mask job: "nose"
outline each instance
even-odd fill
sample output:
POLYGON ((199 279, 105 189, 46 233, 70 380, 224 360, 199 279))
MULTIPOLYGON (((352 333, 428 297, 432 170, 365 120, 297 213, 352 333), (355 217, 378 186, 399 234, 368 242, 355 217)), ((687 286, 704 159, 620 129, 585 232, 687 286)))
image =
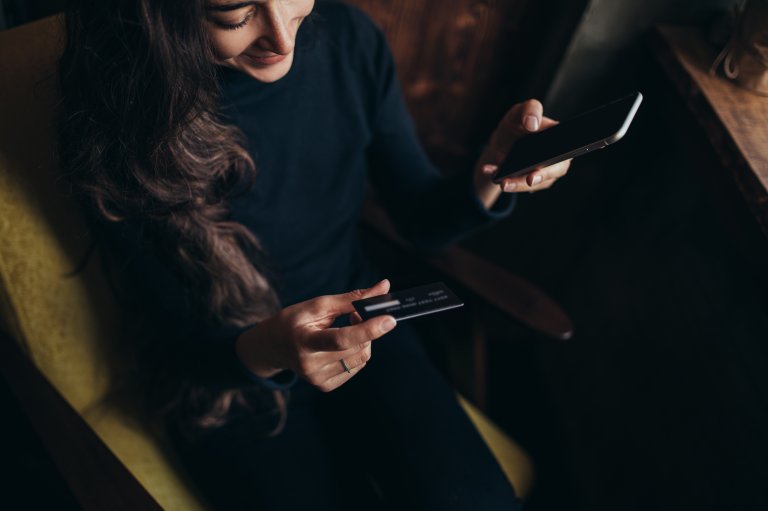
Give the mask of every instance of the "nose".
POLYGON ((295 43, 295 34, 290 28, 291 18, 285 10, 283 3, 278 1, 266 4, 263 11, 264 34, 257 40, 262 42, 261 47, 282 55, 290 54, 293 51, 295 43))

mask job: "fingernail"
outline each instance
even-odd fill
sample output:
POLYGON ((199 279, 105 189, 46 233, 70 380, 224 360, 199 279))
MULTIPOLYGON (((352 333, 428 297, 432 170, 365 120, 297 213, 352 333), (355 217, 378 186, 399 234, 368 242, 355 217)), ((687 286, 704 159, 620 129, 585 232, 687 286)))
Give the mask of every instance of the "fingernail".
POLYGON ((524 120, 524 125, 527 130, 531 132, 538 130, 539 126, 539 122, 537 117, 533 115, 527 115, 524 120))
POLYGON ((513 183, 515 182, 511 183, 507 183, 505 186, 504 184, 504 191, 506 192, 510 192, 514 191, 517 187, 517 183, 513 183))
POLYGON ((485 164, 487 165, 483 165, 482 170, 485 174, 490 174, 496 172, 498 168, 498 166, 490 164, 485 164))
POLYGON ((381 324, 382 332, 385 333, 390 331, 395 327, 397 323, 395 319, 394 318, 390 316, 383 320, 381 324))
POLYGON ((533 178, 532 185, 533 186, 535 186, 542 182, 542 176, 536 176, 533 178))

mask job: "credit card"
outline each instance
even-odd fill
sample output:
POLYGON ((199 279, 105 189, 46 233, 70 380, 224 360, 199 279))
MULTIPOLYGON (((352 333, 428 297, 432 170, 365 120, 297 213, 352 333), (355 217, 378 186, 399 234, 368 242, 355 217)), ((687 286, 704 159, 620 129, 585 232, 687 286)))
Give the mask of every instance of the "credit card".
POLYGON ((363 320, 382 315, 391 315, 399 321, 464 306, 463 302, 442 282, 438 282, 409 289, 352 302, 353 306, 363 320))

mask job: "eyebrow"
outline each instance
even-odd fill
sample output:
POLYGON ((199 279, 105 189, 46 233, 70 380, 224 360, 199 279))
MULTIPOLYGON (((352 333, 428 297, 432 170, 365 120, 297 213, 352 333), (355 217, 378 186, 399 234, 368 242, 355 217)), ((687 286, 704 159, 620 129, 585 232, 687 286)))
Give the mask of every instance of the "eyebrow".
POLYGON ((245 2, 231 3, 233 4, 211 5, 206 5, 205 9, 209 11, 225 12, 239 9, 259 3, 255 1, 243 1, 245 2))

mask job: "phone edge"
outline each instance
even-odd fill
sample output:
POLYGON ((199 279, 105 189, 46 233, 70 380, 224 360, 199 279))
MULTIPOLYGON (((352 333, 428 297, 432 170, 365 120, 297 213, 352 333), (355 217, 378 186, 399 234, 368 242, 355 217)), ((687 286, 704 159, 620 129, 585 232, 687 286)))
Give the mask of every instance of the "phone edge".
POLYGON ((570 159, 575 158, 596 149, 604 148, 607 144, 605 140, 600 140, 571 151, 562 155, 557 156, 510 174, 504 176, 500 178, 492 178, 492 182, 499 185, 504 179, 513 178, 525 175, 533 171, 538 167, 546 167, 570 159))
POLYGON ((644 98, 640 91, 636 91, 636 98, 628 114, 619 130, 614 134, 606 138, 581 147, 563 155, 560 155, 520 170, 514 173, 506 175, 500 178, 493 177, 491 181, 495 184, 500 184, 504 179, 513 178, 525 175, 533 171, 538 167, 545 167, 570 159, 575 158, 595 149, 601 149, 621 139, 625 135, 639 108, 644 98))
POLYGON ((643 100, 642 92, 636 91, 637 96, 630 111, 619 130, 614 134, 603 140, 606 146, 616 142, 622 138, 628 130, 643 100))

